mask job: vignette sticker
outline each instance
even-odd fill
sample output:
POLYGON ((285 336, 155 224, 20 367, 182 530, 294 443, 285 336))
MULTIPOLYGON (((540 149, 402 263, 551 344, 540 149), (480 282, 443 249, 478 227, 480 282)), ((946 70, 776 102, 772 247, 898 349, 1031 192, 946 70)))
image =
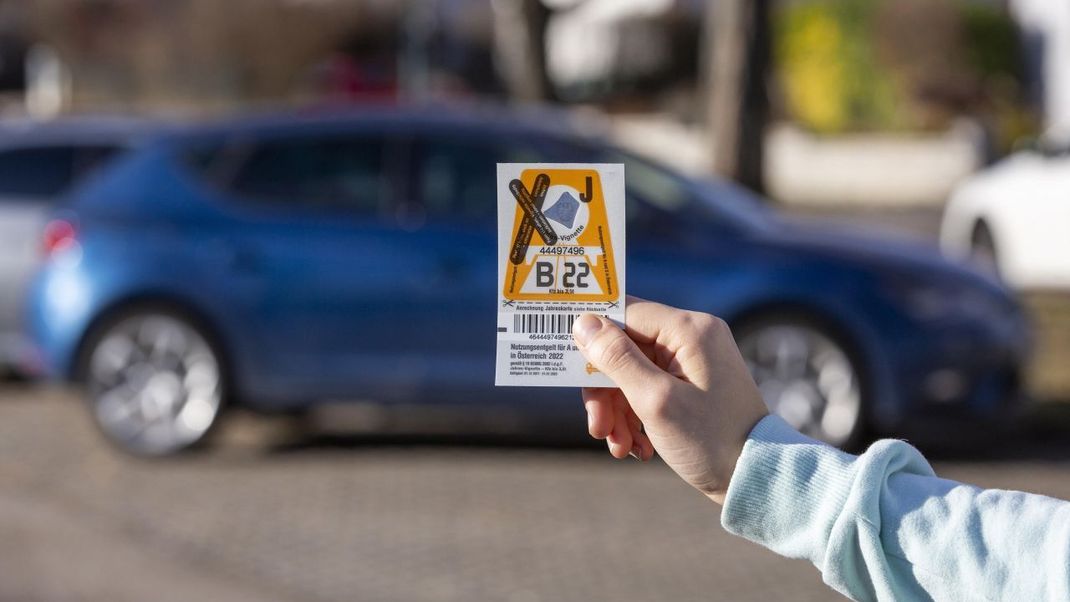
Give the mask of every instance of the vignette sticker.
POLYGON ((625 317, 625 205, 624 166, 620 164, 497 164, 498 239, 498 298, 496 386, 614 386, 612 382, 589 364, 575 346, 571 334, 572 324, 581 313, 598 313, 623 326, 625 317))

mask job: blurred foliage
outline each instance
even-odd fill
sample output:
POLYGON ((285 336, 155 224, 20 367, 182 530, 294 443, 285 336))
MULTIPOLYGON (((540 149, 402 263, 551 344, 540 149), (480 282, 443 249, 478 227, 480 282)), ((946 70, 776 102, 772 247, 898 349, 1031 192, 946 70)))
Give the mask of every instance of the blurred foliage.
POLYGON ((788 114, 805 126, 822 133, 877 130, 928 130, 945 128, 957 115, 972 115, 987 123, 1000 140, 1025 133, 1033 124, 1021 102, 1021 55, 1016 26, 1004 10, 994 6, 962 0, 815 0, 784 3, 774 16, 774 59, 788 114))
POLYGON ((868 127, 872 124, 889 124, 895 120, 894 99, 897 95, 889 74, 878 68, 870 34, 873 7, 871 1, 853 0, 827 0, 787 5, 774 16, 774 60, 781 78, 790 113, 805 125, 822 132, 837 132, 868 127))
POLYGON ((972 67, 984 74, 1015 74, 1020 68, 1020 42, 1015 24, 1005 13, 990 6, 967 3, 961 6, 964 31, 967 41, 965 50, 972 67))

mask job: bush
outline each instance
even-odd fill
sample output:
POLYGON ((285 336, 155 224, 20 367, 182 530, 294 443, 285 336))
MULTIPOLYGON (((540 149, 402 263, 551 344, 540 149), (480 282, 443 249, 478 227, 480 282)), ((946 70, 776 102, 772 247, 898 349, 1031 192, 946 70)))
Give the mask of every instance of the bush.
POLYGON ((944 128, 956 115, 971 114, 993 123, 1022 123, 1020 53, 1016 27, 1004 11, 987 5, 957 0, 815 0, 783 4, 774 17, 774 63, 783 94, 785 114, 809 128, 823 133, 876 130, 922 130, 944 128))
POLYGON ((894 86, 887 73, 878 68, 869 33, 873 2, 858 0, 827 0, 788 5, 774 17, 774 60, 784 92, 788 113, 804 124, 820 132, 835 132, 884 126, 895 121, 894 86))

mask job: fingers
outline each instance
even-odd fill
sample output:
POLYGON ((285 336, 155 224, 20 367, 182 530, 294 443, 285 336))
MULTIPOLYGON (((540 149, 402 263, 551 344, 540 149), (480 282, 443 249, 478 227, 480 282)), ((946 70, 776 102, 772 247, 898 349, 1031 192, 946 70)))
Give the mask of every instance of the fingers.
POLYGON ((588 418, 588 429, 591 436, 597 439, 605 439, 613 430, 615 419, 613 397, 620 394, 619 389, 601 388, 584 388, 582 391, 584 403, 588 418))
POLYGON ((655 451, 648 437, 643 431, 643 424, 629 405, 626 411, 633 443, 632 448, 632 454, 638 459, 642 461, 646 461, 652 458, 655 451))
POLYGON ((664 334, 677 316, 688 312, 673 307, 629 295, 626 300, 626 329, 630 337, 638 343, 652 343, 664 338, 664 334))
POLYGON ((611 452, 615 457, 622 458, 630 453, 642 461, 650 460, 655 452, 652 444, 644 432, 642 423, 619 389, 611 388, 583 388, 582 394, 588 418, 588 428, 591 436, 597 439, 606 439, 611 452))
POLYGON ((621 388, 627 398, 634 400, 640 400, 647 396, 652 387, 664 389, 673 378, 657 367, 620 328, 605 318, 591 314, 583 314, 574 324, 573 333, 577 345, 589 362, 621 388))
POLYGON ((718 342, 730 341, 734 344, 730 330, 723 320, 706 313, 683 310, 634 297, 627 297, 626 333, 642 347, 649 346, 661 348, 668 352, 668 356, 659 359, 659 364, 673 375, 708 390, 713 384, 711 376, 711 366, 706 356, 709 348, 717 346, 718 342))
POLYGON ((607 439, 608 447, 611 455, 618 459, 622 459, 628 456, 632 449, 632 438, 631 431, 627 417, 625 404, 619 403, 614 405, 614 423, 613 430, 607 439))
POLYGON ((644 461, 656 453, 650 440, 642 430, 643 418, 656 427, 666 408, 671 407, 674 398, 692 384, 704 391, 712 390, 716 369, 709 361, 724 340, 731 341, 731 334, 724 322, 711 315, 682 310, 629 296, 626 332, 601 316, 585 314, 575 322, 573 333, 577 346, 591 364, 610 378, 620 389, 590 389, 583 391, 589 419, 589 430, 592 436, 605 439, 612 455, 620 459, 630 453, 644 461))

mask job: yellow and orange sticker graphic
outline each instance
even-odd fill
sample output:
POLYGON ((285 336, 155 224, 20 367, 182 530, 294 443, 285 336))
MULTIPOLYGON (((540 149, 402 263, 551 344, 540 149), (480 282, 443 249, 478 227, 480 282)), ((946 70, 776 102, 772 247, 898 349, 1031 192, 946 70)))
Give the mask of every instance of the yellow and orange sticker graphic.
POLYGON ((612 239, 599 172, 594 169, 524 169, 519 178, 510 180, 508 187, 515 204, 506 277, 502 293, 506 299, 555 301, 560 300, 610 302, 619 298, 612 239))
POLYGON ((624 323, 624 167, 616 164, 498 164, 499 289, 497 384, 564 386, 600 386, 605 376, 589 370, 571 341, 571 325, 579 314, 592 311, 624 323))

